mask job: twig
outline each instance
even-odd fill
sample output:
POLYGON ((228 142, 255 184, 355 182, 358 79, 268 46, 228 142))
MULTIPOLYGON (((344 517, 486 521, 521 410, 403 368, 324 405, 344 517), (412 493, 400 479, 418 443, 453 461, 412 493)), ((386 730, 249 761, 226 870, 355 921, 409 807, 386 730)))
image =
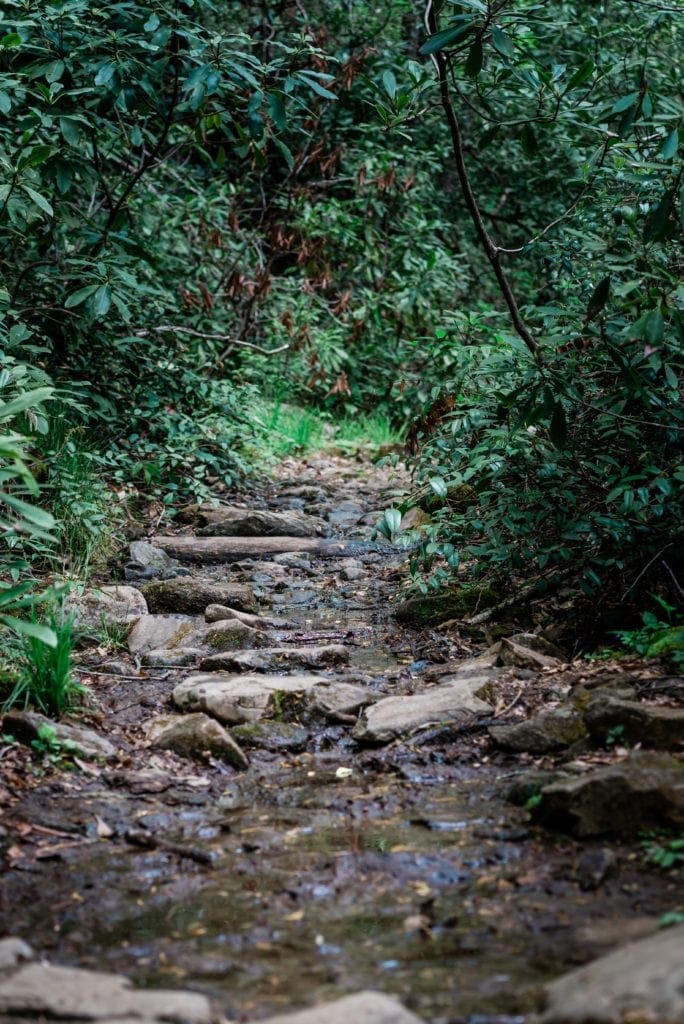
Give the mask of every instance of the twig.
MULTIPOLYGON (((270 349, 224 334, 213 334, 178 325, 159 325, 159 326, 147 329, 142 329, 135 331, 135 335, 142 338, 154 333, 171 333, 186 334, 208 340, 215 341, 228 341, 230 344, 228 349, 224 351, 217 361, 219 361, 227 355, 231 347, 236 346, 248 348, 266 355, 271 355, 286 350, 290 347, 290 343, 270 349)), ((208 365, 210 360, 200 365, 199 370, 208 365)))
POLYGON ((214 860, 211 852, 192 847, 168 841, 141 830, 129 829, 124 834, 125 840, 132 845, 148 849, 155 849, 174 854, 182 858, 192 860, 204 866, 213 866, 214 860))
POLYGON ((500 711, 494 713, 493 718, 498 719, 502 717, 512 710, 513 708, 518 702, 525 690, 525 686, 523 683, 512 701, 500 711))
POLYGON ((672 544, 672 542, 668 542, 665 546, 658 551, 649 561, 627 589, 622 596, 621 601, 624 602, 629 593, 630 593, 647 572, 651 566, 672 544))

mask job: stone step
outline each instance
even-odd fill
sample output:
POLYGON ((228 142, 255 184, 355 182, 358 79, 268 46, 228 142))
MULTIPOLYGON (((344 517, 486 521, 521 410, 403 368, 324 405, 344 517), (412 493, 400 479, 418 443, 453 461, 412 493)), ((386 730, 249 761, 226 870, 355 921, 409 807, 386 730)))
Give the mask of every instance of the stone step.
POLYGON ((341 558, 355 556, 362 550, 374 550, 375 546, 316 538, 302 538, 287 536, 247 537, 200 537, 181 535, 177 536, 156 536, 151 539, 154 545, 173 557, 182 561, 200 564, 231 562, 246 559, 268 559, 274 555, 286 553, 307 553, 330 558, 341 558))

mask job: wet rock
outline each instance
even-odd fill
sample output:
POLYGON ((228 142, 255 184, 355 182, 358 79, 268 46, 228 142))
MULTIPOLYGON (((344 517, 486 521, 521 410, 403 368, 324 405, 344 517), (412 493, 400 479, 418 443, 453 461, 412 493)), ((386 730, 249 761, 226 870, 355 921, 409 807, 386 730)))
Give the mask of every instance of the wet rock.
POLYGON ((603 745, 611 730, 620 730, 620 741, 631 744, 640 743, 645 747, 660 749, 672 749, 678 747, 684 740, 684 709, 622 699, 600 692, 588 704, 585 711, 585 721, 592 738, 603 745))
POLYGON ((264 634, 237 619, 228 619, 212 626, 203 632, 203 639, 205 643, 219 653, 217 657, 226 652, 235 651, 247 647, 257 646, 264 642, 264 634))
POLYGON ((108 1018, 141 1018, 148 1021, 165 1021, 177 1024, 210 1024, 211 1010, 207 997, 194 993, 165 990, 137 990, 132 988, 129 979, 113 974, 36 963, 24 966, 11 975, 0 980, 0 1012, 22 1015, 39 1014, 62 1020, 104 1021, 108 1018))
POLYGON ((575 709, 563 707, 544 711, 528 720, 506 725, 491 726, 488 731, 492 740, 497 746, 509 751, 542 754, 566 748, 586 736, 586 728, 582 716, 575 709))
POLYGON ((178 561, 169 557, 163 550, 154 546, 147 541, 139 540, 131 542, 129 560, 124 569, 124 576, 127 581, 141 582, 167 578, 186 573, 187 569, 179 569, 178 561))
POLYGON ((198 530, 199 536, 218 537, 264 537, 273 536, 307 538, 322 536, 326 532, 324 523, 320 520, 295 510, 276 511, 247 509, 229 506, 212 508, 202 507, 197 514, 202 527, 198 530))
POLYGON ((181 647, 174 649, 159 649, 146 652, 142 657, 141 662, 144 667, 161 668, 184 667, 198 664, 203 655, 203 650, 193 647, 181 647))
POLYGON ((437 594, 410 598, 397 604, 394 614, 397 621, 415 628, 425 628, 453 619, 464 619, 477 611, 483 610, 500 600, 500 595, 491 588, 483 585, 458 588, 443 591, 437 594))
MULTIPOLYGON (((311 553, 328 558, 340 558, 355 554, 355 546, 344 542, 313 538, 277 537, 255 537, 251 538, 231 537, 194 537, 184 536, 158 536, 153 539, 155 544, 161 547, 171 555, 187 562, 198 564, 229 563, 249 558, 276 558, 280 554, 287 553, 306 554, 311 553)), ((213 597, 212 601, 222 603, 231 603, 213 597)))
POLYGON ((309 707, 311 711, 321 713, 327 717, 344 721, 358 712, 361 708, 374 702, 377 698, 367 688, 340 680, 333 679, 316 686, 309 696, 309 707))
MULTIPOLYGON (((490 670, 494 670, 498 663, 499 644, 480 655, 465 659, 452 659, 446 662, 430 667, 425 673, 425 681, 430 682, 447 682, 458 679, 485 674, 490 670)), ((492 677, 496 674, 492 671, 492 677)))
POLYGON ((240 744, 247 747, 254 747, 279 752, 299 752, 305 750, 308 744, 309 734, 305 728, 295 723, 278 721, 259 721, 233 727, 230 731, 231 736, 240 744))
POLYGON ((208 624, 231 619, 235 619, 254 629, 265 631, 272 629, 286 629, 295 628, 296 624, 286 619, 263 616, 240 611, 220 604, 210 604, 205 610, 205 620, 208 624))
POLYGON ((368 991, 345 997, 336 1001, 305 1010, 267 1018, 262 1024, 422 1024, 421 1020, 402 1006, 398 1001, 391 997, 380 993, 368 991))
POLYGON ((154 746, 172 751, 186 757, 198 759, 204 759, 208 756, 224 761, 238 769, 246 769, 249 764, 248 759, 232 736, 228 734, 221 724, 204 713, 198 712, 186 715, 166 715, 154 719, 146 725, 145 732, 147 740, 154 746))
POLYGON ((402 517, 400 527, 402 532, 406 530, 415 530, 419 529, 423 526, 429 524, 432 520, 430 514, 418 506, 414 506, 407 511, 402 517))
POLYGON ((564 975, 546 988, 547 1007, 540 1024, 624 1024, 629 1021, 639 1024, 682 1024, 684 1020, 684 977, 683 973, 684 925, 663 930, 648 938, 626 945, 587 965, 564 975))
POLYGON ((15 937, 7 937, 0 940, 0 970, 5 970, 12 967, 15 967, 21 963, 35 959, 35 955, 31 947, 22 939, 15 937))
POLYGON ((325 646, 264 648, 260 650, 239 651, 233 654, 219 654, 203 659, 200 666, 205 671, 223 669, 235 672, 271 672, 286 668, 319 668, 347 664, 349 660, 349 650, 341 645, 327 645, 325 646))
POLYGON ((162 613, 166 612, 192 614, 202 614, 209 605, 216 604, 226 605, 241 611, 253 611, 255 607, 254 594, 250 587, 241 584, 227 583, 223 584, 189 577, 183 577, 146 584, 142 589, 150 611, 154 613, 162 613))
POLYGON ((324 677, 306 674, 296 674, 288 676, 236 675, 217 672, 193 675, 182 681, 173 689, 173 701, 180 710, 202 710, 231 725, 237 725, 267 717, 281 717, 287 695, 302 697, 318 685, 327 681, 324 677))
POLYGON ((535 671, 540 671, 546 668, 560 667, 562 655, 557 647, 536 634, 522 633, 500 640, 499 658, 502 665, 535 671))
POLYGON ((503 794, 506 801, 517 806, 524 806, 531 799, 539 796, 543 788, 558 780, 560 774, 556 772, 535 770, 522 773, 507 787, 503 794))
POLYGON ((575 875, 582 891, 593 891, 598 889, 607 879, 617 876, 619 869, 618 862, 615 852, 606 846, 594 849, 586 849, 580 857, 575 870, 575 875))
POLYGON ((173 650, 182 645, 194 631, 196 623, 191 617, 184 615, 147 615, 136 622, 128 636, 128 646, 130 653, 134 656, 141 656, 152 650, 173 650))
POLYGON ((148 607, 145 599, 139 590, 130 586, 107 585, 96 588, 89 588, 81 594, 69 594, 64 603, 66 613, 74 615, 74 625, 96 630, 101 629, 103 625, 110 627, 132 624, 148 613, 148 607))
POLYGON ((383 743, 429 725, 464 723, 475 716, 490 714, 493 709, 476 695, 482 687, 482 680, 465 680, 448 685, 441 685, 419 695, 390 697, 379 700, 364 712, 353 732, 354 738, 362 742, 383 743))
POLYGON ((684 823, 684 764, 667 755, 635 750, 625 760, 593 770, 579 777, 561 780, 543 788, 541 802, 534 812, 541 822, 551 828, 585 837, 608 835, 628 835, 636 833, 639 829, 664 827, 681 828, 684 823))
POLYGON ((65 752, 72 752, 82 757, 107 760, 116 756, 117 750, 112 743, 92 730, 63 722, 54 721, 41 714, 35 712, 14 710, 6 713, 3 720, 3 730, 23 742, 29 743, 40 738, 40 731, 44 729, 52 730, 57 741, 65 745, 65 752))
POLYGON ((131 665, 124 661, 116 659, 114 660, 109 660, 100 664, 98 667, 98 671, 110 675, 124 676, 132 673, 131 665))

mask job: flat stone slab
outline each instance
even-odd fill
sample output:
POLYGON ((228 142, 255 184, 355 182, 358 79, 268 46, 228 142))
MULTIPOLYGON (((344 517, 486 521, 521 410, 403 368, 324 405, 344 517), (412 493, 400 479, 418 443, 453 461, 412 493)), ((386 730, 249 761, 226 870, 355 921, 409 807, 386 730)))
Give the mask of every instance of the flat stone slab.
POLYGON ((219 583, 185 576, 146 584, 142 589, 149 611, 153 613, 170 613, 203 614, 208 606, 220 604, 245 612, 255 611, 255 598, 252 589, 246 585, 235 583, 219 583))
POLYGON ((193 711, 203 711, 230 725, 237 725, 266 717, 270 714, 279 714, 280 694, 287 695, 307 694, 320 684, 330 682, 325 677, 309 674, 298 674, 278 676, 256 675, 239 675, 217 672, 195 674, 182 681, 173 689, 173 701, 180 710, 193 711))
POLYGON ((15 967, 21 963, 35 959, 35 954, 31 947, 23 940, 19 938, 10 936, 0 939, 0 970, 5 970, 12 967, 15 967))
POLYGON ((298 552, 312 553, 322 557, 339 558, 353 556, 358 552, 359 545, 315 538, 299 538, 283 536, 255 537, 251 538, 227 537, 154 536, 153 541, 154 545, 164 550, 171 556, 190 563, 205 564, 239 561, 245 559, 267 559, 278 554, 298 552))
POLYGON ((218 603, 207 606, 204 613, 206 623, 214 623, 234 619, 257 630, 264 631, 272 629, 291 629, 296 628, 297 624, 289 620, 276 617, 264 616, 241 611, 218 603))
POLYGON ((668 755, 644 751, 635 751, 623 760, 591 771, 581 776, 560 780, 542 788, 542 798, 534 813, 543 825, 583 837, 607 835, 634 835, 639 829, 660 827, 681 828, 684 824, 684 764, 668 755))
POLYGON ((242 508, 234 506, 220 506, 218 507, 203 507, 198 510, 197 517, 201 527, 198 531, 200 536, 249 537, 284 536, 302 538, 320 537, 325 531, 325 524, 319 519, 295 510, 278 511, 242 508))
POLYGON ((570 972, 549 985, 546 990, 547 1007, 540 1024, 624 1024, 628 1021, 658 1024, 682 1024, 684 1020, 684 924, 662 930, 650 937, 624 946, 585 966, 570 972))
POLYGON ((186 615, 146 615, 135 623, 128 636, 128 644, 129 652, 134 656, 141 656, 151 651, 160 650, 171 650, 188 646, 188 641, 195 629, 197 624, 196 620, 186 615))
POLYGON ((40 738, 40 730, 48 728, 53 730, 56 740, 65 745, 65 753, 70 750, 80 757, 108 760, 116 756, 118 750, 109 740, 88 728, 63 722, 54 721, 43 715, 36 712, 13 710, 5 714, 3 720, 3 731, 15 736, 21 741, 29 743, 40 738))
POLYGON ((660 749, 675 749, 684 742, 684 708, 679 708, 621 699, 601 693, 589 702, 585 712, 585 721, 592 736, 597 742, 604 743, 611 730, 620 729, 620 742, 631 744, 639 742, 645 747, 660 749))
POLYGON ((506 725, 491 726, 488 731, 491 738, 495 744, 505 750, 541 754, 566 748, 586 736, 587 731, 581 714, 572 708, 558 708, 546 710, 528 720, 506 725))
POLYGON ((348 664, 349 660, 349 651, 345 646, 337 645, 264 648, 260 650, 248 650, 231 653, 216 654, 203 659, 199 667, 205 671, 226 670, 233 672, 270 672, 285 668, 320 668, 348 664))
POLYGON ((0 1012, 22 1014, 43 1014, 51 1018, 92 1021, 127 1018, 169 1022, 173 1024, 209 1024, 212 1015, 209 1001, 202 995, 188 992, 164 990, 137 990, 132 988, 129 979, 117 975, 38 963, 32 963, 19 968, 16 972, 0 981, 0 1012))
POLYGON ((391 997, 377 992, 364 991, 327 1004, 296 1012, 267 1018, 261 1024, 424 1024, 421 1020, 402 1006, 398 1001, 391 997))
POLYGON ((385 743, 395 738, 432 724, 466 722, 470 717, 491 714, 493 707, 478 697, 477 693, 483 689, 483 678, 473 677, 436 687, 419 695, 390 697, 379 700, 365 711, 353 731, 354 738, 362 742, 375 743, 385 743))

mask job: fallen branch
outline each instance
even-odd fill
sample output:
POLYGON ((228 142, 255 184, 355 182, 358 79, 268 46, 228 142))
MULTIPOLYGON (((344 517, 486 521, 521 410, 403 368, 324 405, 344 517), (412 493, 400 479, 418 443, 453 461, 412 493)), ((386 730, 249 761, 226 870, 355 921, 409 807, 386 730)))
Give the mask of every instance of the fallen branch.
POLYGON ((156 849, 173 854, 185 859, 189 859, 204 866, 213 866, 214 860, 211 852, 193 847, 175 843, 157 837, 142 830, 130 829, 123 834, 126 841, 132 845, 152 850, 156 849))
MULTIPOLYGON (((160 325, 152 328, 141 329, 134 332, 136 337, 145 337, 155 333, 167 333, 186 334, 206 340, 229 342, 229 346, 222 354, 218 361, 225 357, 230 349, 234 346, 247 348, 265 355, 271 355, 289 349, 290 343, 270 349, 265 348, 259 345, 223 334, 213 334, 178 325, 160 325)), ((201 365, 200 369, 209 364, 208 362, 201 365)))

